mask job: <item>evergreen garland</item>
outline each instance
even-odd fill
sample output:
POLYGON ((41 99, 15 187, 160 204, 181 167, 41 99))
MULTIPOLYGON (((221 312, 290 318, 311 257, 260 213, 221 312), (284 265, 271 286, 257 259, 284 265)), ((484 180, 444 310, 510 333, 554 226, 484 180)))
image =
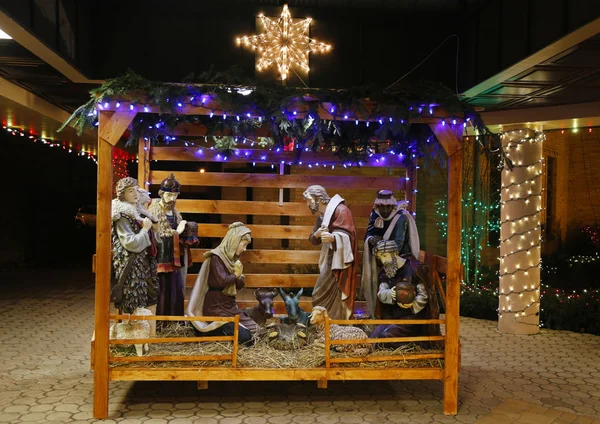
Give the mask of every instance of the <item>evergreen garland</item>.
POLYGON ((90 91, 91 99, 75 111, 59 130, 72 123, 79 134, 87 127, 97 126, 97 111, 104 103, 121 101, 134 104, 138 113, 127 138, 127 145, 137 144, 140 137, 146 137, 154 143, 169 142, 171 130, 181 123, 205 124, 209 135, 215 138, 215 147, 226 155, 236 148, 238 138, 244 139, 251 138, 261 145, 281 147, 294 140, 298 154, 305 150, 333 152, 342 159, 358 162, 374 152, 380 152, 378 141, 390 140, 389 151, 416 153, 419 144, 430 141, 432 134, 429 130, 409 133, 411 119, 430 116, 430 108, 441 108, 451 115, 437 118, 446 120, 450 126, 456 117, 466 118, 479 134, 480 143, 488 155, 497 148, 499 141, 485 126, 478 114, 450 90, 439 83, 423 82, 396 86, 390 91, 384 91, 374 86, 356 87, 344 90, 324 89, 312 89, 279 85, 258 85, 241 77, 235 69, 228 72, 206 72, 197 76, 191 75, 180 84, 151 81, 130 70, 123 75, 105 81, 101 86, 90 91), (202 107, 202 98, 208 98, 220 108, 213 111, 219 114, 226 113, 228 118, 180 114, 177 109, 184 103, 202 107), (318 118, 318 108, 325 103, 331 104, 333 121, 318 118), (257 129, 266 126, 271 137, 260 138, 255 135, 257 129), (161 113, 142 113, 145 106, 158 107, 161 113), (305 118, 296 118, 294 110, 308 110, 305 118), (355 123, 357 117, 376 121, 355 123), (245 116, 251 110, 253 118, 245 116))

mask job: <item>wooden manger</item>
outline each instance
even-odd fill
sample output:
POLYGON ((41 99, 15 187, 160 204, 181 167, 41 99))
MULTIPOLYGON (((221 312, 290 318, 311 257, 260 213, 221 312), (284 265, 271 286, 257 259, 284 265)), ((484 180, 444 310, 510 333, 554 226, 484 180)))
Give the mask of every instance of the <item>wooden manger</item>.
MULTIPOLYGON (((414 325, 445 324, 445 335, 380 340, 385 341, 443 341, 443 352, 408 355, 402 360, 435 358, 443 361, 443 366, 412 368, 365 368, 359 366, 361 362, 383 362, 391 360, 389 356, 347 357, 331 357, 329 346, 353 343, 376 343, 375 339, 344 341, 329 340, 329 325, 399 323, 404 321, 382 320, 326 320, 325 366, 317 368, 290 369, 244 368, 237 365, 237 333, 232 337, 215 337, 157 338, 141 340, 109 340, 110 320, 127 319, 131 317, 110 314, 111 237, 112 163, 112 150, 137 114, 124 100, 117 109, 114 102, 99 111, 98 170, 98 197, 95 306, 95 329, 92 347, 92 364, 94 371, 94 418, 106 418, 108 414, 108 387, 111 380, 147 381, 152 380, 179 380, 198 381, 198 388, 207 388, 207 381, 315 380, 320 388, 327 388, 327 381, 368 380, 406 380, 427 379, 444 381, 444 414, 456 414, 458 403, 460 258, 462 183, 462 147, 455 132, 436 117, 421 118, 413 122, 428 124, 447 153, 449 160, 448 229, 447 259, 433 256, 423 252, 420 259, 427 264, 445 305, 446 315, 444 320, 411 320, 406 322, 414 325), (231 355, 110 357, 110 345, 141 343, 171 343, 175 341, 183 343, 221 341, 234 343, 231 355), (126 366, 139 361, 190 362, 202 360, 227 362, 227 365, 202 367, 184 366, 155 368, 126 366), (446 274, 446 291, 441 287, 438 272, 446 274), (119 362, 119 367, 110 367, 114 362, 119 362)), ((356 221, 360 248, 376 191, 382 188, 407 193, 411 210, 415 209, 416 167, 408 168, 393 176, 351 175, 347 176, 286 174, 283 165, 294 158, 295 152, 266 152, 260 162, 272 167, 272 172, 262 173, 251 172, 253 160, 243 156, 229 157, 227 163, 247 167, 246 172, 230 172, 229 165, 220 172, 174 171, 184 190, 177 203, 177 209, 185 216, 191 213, 226 215, 220 223, 203 223, 198 225, 200 238, 222 238, 234 217, 247 223, 252 232, 253 246, 241 258, 245 268, 246 288, 271 287, 313 287, 317 277, 314 273, 290 273, 275 269, 286 264, 315 265, 318 261, 319 251, 308 245, 307 240, 315 221, 303 200, 292 198, 311 184, 321 184, 332 194, 346 190, 368 190, 371 197, 361 205, 348 202, 356 221), (186 194, 203 187, 244 187, 249 194, 252 190, 265 189, 280 191, 279 199, 257 200, 214 200, 189 198, 186 194), (278 243, 285 239, 288 248, 273 248, 273 242, 278 243), (283 192, 291 198, 283 201, 283 192)), ((138 180, 143 184, 157 185, 171 170, 156 170, 154 161, 211 162, 222 161, 217 152, 205 150, 200 158, 194 147, 152 147, 140 139, 138 180)), ((181 321, 234 321, 237 325, 237 318, 217 318, 161 317, 132 317, 132 319, 181 321)), ((215 113, 215 108, 186 105, 177 110, 179 114, 204 115, 215 113)), ((189 136, 204 136, 207 128, 189 125, 176 129, 189 136)), ((195 263, 203 261, 204 249, 193 249, 192 258, 195 263)), ((321 106, 318 113, 322 119, 336 119, 321 106)), ((333 158, 327 154, 306 153, 326 161, 333 158)), ((188 274, 187 289, 193 286, 196 274, 188 274)), ((253 306, 255 301, 238 301, 240 308, 253 306)), ((275 313, 284 313, 283 303, 278 300, 275 313)), ((306 311, 312 308, 311 302, 305 301, 299 305, 306 311)), ((159 112, 156 108, 147 107, 146 112, 159 112)), ((360 251, 357 260, 363 259, 360 251)))

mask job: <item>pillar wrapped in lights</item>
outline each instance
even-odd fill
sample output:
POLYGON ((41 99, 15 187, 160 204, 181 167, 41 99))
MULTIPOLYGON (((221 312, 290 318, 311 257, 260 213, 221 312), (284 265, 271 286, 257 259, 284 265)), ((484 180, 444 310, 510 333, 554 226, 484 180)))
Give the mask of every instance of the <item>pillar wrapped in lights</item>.
POLYGON ((516 129, 502 134, 502 147, 506 155, 512 162, 513 166, 512 170, 505 166, 502 171, 500 249, 499 322, 498 327, 500 331, 516 334, 535 334, 539 332, 540 292, 542 186, 544 134, 530 129, 516 129))

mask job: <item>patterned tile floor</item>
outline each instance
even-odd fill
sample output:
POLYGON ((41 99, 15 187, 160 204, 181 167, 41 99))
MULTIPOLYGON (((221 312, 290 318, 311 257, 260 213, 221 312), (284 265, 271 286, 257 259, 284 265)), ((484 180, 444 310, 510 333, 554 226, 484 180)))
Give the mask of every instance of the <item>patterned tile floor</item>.
MULTIPOLYGON (((110 384, 110 419, 105 422, 160 424, 200 423, 204 424, 307 423, 503 423, 598 423, 600 418, 600 337, 586 334, 547 330, 536 336, 516 336, 498 333, 494 322, 464 318, 460 322, 463 353, 459 390, 460 403, 458 416, 443 416, 442 383, 435 381, 361 382, 330 382, 328 390, 318 390, 314 382, 210 382, 208 390, 198 392, 194 382, 114 382, 110 384)), ((55 422, 59 423, 92 422, 93 380, 89 367, 90 338, 93 328, 93 276, 87 272, 73 271, 0 272, 0 422, 55 422)))

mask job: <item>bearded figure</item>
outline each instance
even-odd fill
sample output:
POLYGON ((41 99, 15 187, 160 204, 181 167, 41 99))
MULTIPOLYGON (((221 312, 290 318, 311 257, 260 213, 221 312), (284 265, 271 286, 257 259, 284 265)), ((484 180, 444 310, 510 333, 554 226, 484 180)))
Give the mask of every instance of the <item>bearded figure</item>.
POLYGON ((356 270, 357 244, 355 223, 351 212, 344 202, 343 198, 337 194, 331 199, 323 187, 318 185, 312 185, 302 194, 311 212, 318 216, 312 233, 309 237, 309 241, 314 245, 322 244, 319 262, 319 269, 320 273, 313 290, 313 306, 321 306, 327 309, 329 316, 333 319, 349 319, 353 312, 354 300, 356 285, 356 270))
POLYGON ((111 207, 112 223, 112 255, 114 272, 117 283, 114 289, 120 292, 115 306, 124 313, 132 313, 137 307, 147 308, 155 312, 158 292, 158 282, 156 260, 156 240, 151 231, 153 222, 151 214, 144 214, 138 206, 139 196, 137 179, 127 177, 118 181, 116 185, 117 198, 113 199, 111 207))
POLYGON ((397 202, 391 190, 380 190, 377 195, 370 218, 364 242, 363 257, 363 267, 361 277, 361 287, 366 299, 369 312, 372 317, 380 317, 380 312, 377 308, 378 277, 381 271, 381 267, 373 252, 373 248, 381 241, 392 241, 397 247, 399 256, 405 260, 399 265, 402 270, 403 276, 409 277, 413 274, 409 263, 411 258, 418 259, 420 247, 418 231, 413 217, 406 209, 408 202, 404 201, 397 202), (403 267, 404 262, 408 264, 403 267))
MULTIPOLYGON (((204 254, 205 258, 193 288, 186 312, 186 316, 233 317, 237 315, 240 317, 238 339, 241 344, 250 341, 259 328, 255 321, 237 306, 235 297, 238 291, 244 287, 245 278, 243 274, 243 266, 239 258, 251 241, 250 231, 242 222, 235 222, 229 226, 228 232, 218 247, 204 254)), ((204 335, 223 335, 232 336, 234 332, 233 323, 215 322, 191 321, 196 331, 204 335)))
MULTIPOLYGON (((400 256, 395 242, 389 240, 378 242, 374 249, 374 253, 377 259, 381 264, 382 270, 379 276, 379 286, 377 296, 382 305, 382 319, 430 319, 429 301, 436 301, 429 293, 425 285, 419 279, 403 276, 402 269, 407 260, 400 256)), ((369 338, 405 337, 422 335, 425 326, 404 324, 400 325, 392 324, 384 324, 376 326, 369 338)), ((399 347, 399 344, 390 344, 391 347, 399 347)))
POLYGON ((157 315, 183 316, 184 310, 185 284, 189 256, 187 246, 182 243, 180 236, 185 228, 186 222, 175 207, 177 198, 180 192, 181 185, 172 173, 161 183, 158 194, 160 198, 153 201, 148 209, 150 213, 158 219, 157 231, 160 242, 158 246, 157 265, 159 281, 159 290, 157 315))

